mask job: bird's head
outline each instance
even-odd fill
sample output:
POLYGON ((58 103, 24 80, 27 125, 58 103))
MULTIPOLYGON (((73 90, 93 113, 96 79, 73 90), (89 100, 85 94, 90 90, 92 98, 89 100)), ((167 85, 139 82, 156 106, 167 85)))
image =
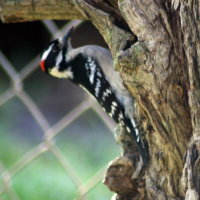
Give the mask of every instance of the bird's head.
POLYGON ((66 56, 68 52, 71 48, 70 37, 73 30, 73 26, 65 35, 64 37, 57 39, 51 42, 48 47, 44 50, 41 56, 40 66, 42 70, 43 71, 53 76, 60 78, 72 78, 73 74, 71 73, 70 66, 67 65, 66 60, 66 56))

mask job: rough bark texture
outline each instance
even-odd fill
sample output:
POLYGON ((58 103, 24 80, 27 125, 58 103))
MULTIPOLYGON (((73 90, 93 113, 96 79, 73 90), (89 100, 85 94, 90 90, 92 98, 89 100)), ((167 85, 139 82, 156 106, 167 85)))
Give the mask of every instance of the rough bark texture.
POLYGON ((12 3, 1 1, 1 16, 5 21, 10 22, 48 18, 55 19, 65 19, 74 18, 89 19, 95 25, 102 35, 110 48, 112 53, 116 69, 120 71, 125 83, 136 100, 137 106, 137 118, 141 123, 145 133, 144 138, 148 143, 150 158, 149 165, 143 169, 141 161, 131 150, 132 145, 126 146, 124 141, 130 141, 123 134, 115 136, 123 145, 124 151, 124 155, 116 160, 110 165, 105 179, 105 183, 112 190, 118 193, 117 199, 132 200, 130 199, 161 200, 179 200, 183 199, 190 200, 200 200, 200 77, 200 4, 198 0, 189 0, 185 1, 175 0, 118 0, 118 2, 113 0, 74 0, 72 1, 51 1, 58 6, 56 8, 49 4, 48 10, 42 10, 46 6, 45 1, 35 1, 22 1, 16 6, 12 3), (19 8, 25 8, 24 12, 19 12, 19 8), (64 9, 64 5, 72 7, 64 9), (22 2, 27 2, 27 8, 22 2))
POLYGON ((86 19, 81 14, 76 8, 72 0, 65 1, 49 0, 10 0, 0 0, 0 19, 4 22, 20 22, 37 20, 46 19, 55 19, 59 20, 68 19, 86 19))

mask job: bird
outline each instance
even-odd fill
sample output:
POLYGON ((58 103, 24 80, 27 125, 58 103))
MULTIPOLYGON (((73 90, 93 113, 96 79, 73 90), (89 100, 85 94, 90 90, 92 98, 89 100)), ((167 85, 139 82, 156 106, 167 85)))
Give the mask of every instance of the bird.
POLYGON ((81 87, 92 95, 115 122, 124 128, 134 139, 138 150, 142 158, 144 164, 148 162, 148 152, 145 144, 140 135, 134 119, 134 99, 125 86, 119 72, 115 71, 111 53, 108 49, 95 45, 87 45, 76 48, 73 48, 71 42, 71 36, 73 31, 73 27, 71 27, 64 36, 53 40, 44 50, 41 55, 40 66, 43 71, 50 75, 58 78, 67 79, 81 87))

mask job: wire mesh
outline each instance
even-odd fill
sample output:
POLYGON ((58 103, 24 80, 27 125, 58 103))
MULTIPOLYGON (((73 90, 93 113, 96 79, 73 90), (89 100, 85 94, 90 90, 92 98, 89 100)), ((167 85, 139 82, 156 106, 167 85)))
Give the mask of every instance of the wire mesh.
MULTIPOLYGON (((0 66, 5 72, 8 76, 12 83, 10 87, 3 92, 0 96, 0 106, 2 106, 8 102, 11 98, 16 98, 23 104, 33 117, 43 132, 43 140, 39 144, 35 146, 18 159, 11 167, 7 168, 4 163, 0 161, 0 180, 1 184, 0 193, 0 198, 5 194, 12 200, 20 200, 20 198, 16 192, 12 187, 12 182, 13 178, 26 168, 30 164, 36 159, 37 159, 46 152, 50 153, 55 157, 57 162, 62 166, 66 173, 70 178, 76 188, 77 193, 75 199, 87 199, 86 194, 102 180, 104 172, 105 172, 106 166, 95 172, 90 178, 90 179, 84 182, 82 180, 68 159, 64 154, 57 146, 54 141, 55 136, 59 134, 62 130, 68 126, 80 116, 84 112, 87 110, 92 109, 96 111, 110 130, 113 130, 114 125, 113 123, 104 112, 100 109, 99 105, 89 97, 87 98, 75 107, 55 124, 51 125, 40 109, 37 104, 24 88, 24 80, 34 72, 38 67, 39 59, 39 55, 33 58, 21 71, 17 71, 11 62, 7 58, 0 50, 0 66)), ((82 23, 79 19, 66 24, 60 30, 57 26, 54 21, 43 21, 41 22, 50 34, 52 38, 58 37, 64 32, 72 26, 76 27, 82 23)))

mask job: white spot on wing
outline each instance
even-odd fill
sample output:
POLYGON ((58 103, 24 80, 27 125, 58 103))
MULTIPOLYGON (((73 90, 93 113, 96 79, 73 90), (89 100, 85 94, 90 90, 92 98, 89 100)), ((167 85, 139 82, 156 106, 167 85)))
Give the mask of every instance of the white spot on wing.
POLYGON ((139 134, 138 130, 139 129, 135 128, 136 136, 140 135, 139 134))
POLYGON ((117 104, 114 100, 112 103, 113 106, 117 107, 117 104))
POLYGON ((126 127, 126 129, 130 134, 131 132, 131 131, 129 127, 126 127))
POLYGON ((101 82, 100 79, 97 79, 96 81, 95 92, 95 96, 98 97, 101 86, 101 82))
POLYGON ((106 100, 104 99, 108 96, 110 95, 108 94, 112 94, 112 92, 108 87, 104 92, 102 98, 104 102, 106 100))
POLYGON ((97 75, 98 77, 102 77, 102 75, 100 71, 98 69, 97 75))
POLYGON ((136 124, 134 120, 135 119, 131 119, 131 121, 136 133, 136 136, 140 135, 139 134, 139 132, 137 128, 136 129, 136 124))
POLYGON ((88 62, 91 62, 93 60, 91 59, 93 58, 89 57, 87 58, 88 62))
POLYGON ((113 116, 114 115, 116 110, 116 106, 117 106, 116 102, 112 102, 111 108, 111 112, 113 116))
POLYGON ((121 112, 119 115, 119 120, 122 120, 123 118, 123 116, 121 112))
POLYGON ((124 126, 124 124, 121 120, 120 125, 123 126, 124 126))
POLYGON ((91 65, 90 67, 91 71, 90 78, 89 76, 90 82, 92 85, 94 81, 95 72, 96 66, 95 65, 91 65))
POLYGON ((136 124, 134 120, 134 119, 131 118, 131 122, 132 122, 134 128, 136 128, 136 124))
POLYGON ((93 61, 91 57, 89 57, 88 56, 87 61, 85 65, 86 69, 89 71, 90 69, 89 80, 92 85, 94 82, 94 78, 96 70, 96 65, 94 61, 94 59, 93 61))
POLYGON ((113 115, 110 111, 109 116, 112 117, 113 117, 113 115))

